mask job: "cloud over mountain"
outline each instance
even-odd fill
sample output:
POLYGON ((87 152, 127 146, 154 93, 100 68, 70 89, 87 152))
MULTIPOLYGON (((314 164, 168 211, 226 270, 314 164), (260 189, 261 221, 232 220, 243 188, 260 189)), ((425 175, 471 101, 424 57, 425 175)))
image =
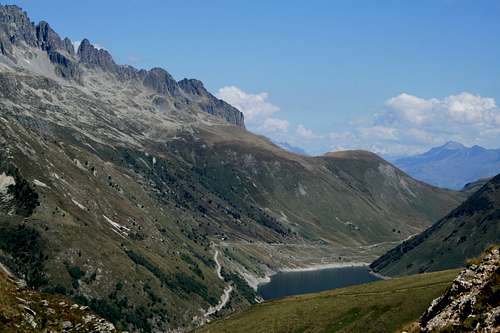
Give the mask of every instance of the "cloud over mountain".
POLYGON ((378 111, 362 118, 353 118, 327 131, 321 132, 305 122, 293 123, 284 110, 270 102, 268 92, 254 94, 246 92, 235 86, 227 86, 219 89, 217 96, 236 107, 244 113, 249 130, 269 136, 275 140, 283 140, 304 147, 313 153, 319 154, 328 151, 346 149, 364 149, 388 156, 399 156, 420 153, 434 146, 439 145, 451 140, 462 142, 468 145, 482 145, 488 147, 495 147, 499 145, 500 129, 500 111, 494 98, 466 92, 442 97, 424 98, 407 93, 401 93, 386 100, 378 111), (278 111, 281 116, 276 118, 278 111), (293 131, 288 130, 293 127, 293 131))
POLYGON ((286 120, 275 118, 274 114, 280 111, 280 108, 269 101, 269 94, 266 92, 257 93, 257 94, 248 93, 235 86, 226 86, 219 89, 216 96, 232 105, 238 109, 244 114, 247 126, 253 131, 264 134, 283 133, 287 131, 289 127, 289 122, 286 120))

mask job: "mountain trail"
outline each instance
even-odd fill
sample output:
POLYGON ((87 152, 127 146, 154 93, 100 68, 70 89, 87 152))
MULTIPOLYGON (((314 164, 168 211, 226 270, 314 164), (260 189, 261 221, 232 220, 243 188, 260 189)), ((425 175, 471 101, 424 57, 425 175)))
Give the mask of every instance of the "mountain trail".
MULTIPOLYGON (((204 316, 208 317, 218 312, 229 302, 231 294, 233 290, 233 287, 230 282, 225 288, 223 293, 220 298, 220 302, 215 306, 209 308, 206 312, 204 316)), ((224 281, 224 277, 222 275, 222 266, 219 260, 219 255, 220 253, 218 249, 215 249, 214 256, 214 260, 216 264, 216 273, 220 280, 224 281)))

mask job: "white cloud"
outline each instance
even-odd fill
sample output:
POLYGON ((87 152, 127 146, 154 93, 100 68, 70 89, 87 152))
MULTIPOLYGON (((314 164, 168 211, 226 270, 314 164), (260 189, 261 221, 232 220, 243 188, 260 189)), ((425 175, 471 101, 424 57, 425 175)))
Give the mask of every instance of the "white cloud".
POLYGON ((285 132, 287 131, 289 126, 289 122, 286 120, 279 119, 275 118, 267 118, 259 128, 262 132, 266 133, 281 132, 285 132))
POLYGON ((411 123, 417 125, 425 125, 432 123, 444 121, 446 123, 454 122, 457 123, 471 123, 475 124, 494 121, 496 122, 500 116, 494 98, 484 97, 466 92, 463 92, 457 95, 451 95, 441 99, 435 98, 429 99, 425 99, 403 93, 386 101, 386 105, 389 112, 382 115, 384 121, 399 121, 411 123))
POLYGON ((354 134, 348 131, 343 131, 341 132, 331 132, 327 135, 328 139, 332 140, 333 141, 354 141, 356 138, 354 134))
POLYGON ((284 117, 275 117, 280 108, 269 101, 269 96, 266 92, 254 94, 248 93, 235 86, 228 86, 220 89, 217 95, 242 111, 245 115, 247 126, 250 130, 269 136, 273 139, 302 146, 310 152, 321 154, 328 150, 351 149, 366 149, 387 156, 399 156, 418 153, 451 140, 460 142, 468 146, 476 144, 492 147, 500 145, 500 111, 494 99, 466 92, 442 97, 424 98, 406 93, 402 93, 386 100, 382 109, 378 112, 362 118, 354 118, 339 125, 327 133, 321 133, 300 123, 291 131, 292 124, 284 117))
POLYGON ((386 105, 389 109, 393 110, 398 113, 401 118, 418 125, 422 124, 430 120, 431 116, 430 112, 433 108, 433 106, 436 100, 427 100, 423 99, 404 93, 401 94, 386 101, 386 105))
POLYGON ((364 127, 357 129, 362 138, 370 140, 399 140, 399 133, 396 128, 381 126, 376 125, 371 127, 364 127))
POLYGON ((409 148, 406 154, 419 150, 423 151, 433 146, 439 145, 451 140, 457 141, 467 145, 480 144, 487 145, 496 139, 495 146, 499 144, 500 111, 493 98, 463 92, 456 95, 427 99, 404 93, 388 99, 385 103, 385 109, 364 122, 352 123, 350 129, 342 134, 336 133, 328 135, 335 146, 346 146, 349 142, 352 146, 369 148, 377 152, 387 154, 405 154, 404 146, 409 148))
POLYGON ((247 93, 235 86, 225 86, 227 87, 220 88, 217 94, 217 97, 227 102, 240 110, 245 115, 245 120, 249 123, 254 123, 261 122, 270 117, 281 109, 268 101, 269 96, 267 92, 265 92, 254 94, 247 93))
POLYGON ((444 109, 448 111, 448 115, 458 122, 473 122, 478 123, 484 121, 490 121, 494 115, 492 112, 499 113, 496 109, 496 104, 494 98, 486 98, 465 92, 455 96, 453 95, 445 98, 441 103, 444 109))
POLYGON ((301 124, 300 123, 297 127, 296 132, 301 138, 309 140, 319 138, 319 136, 315 134, 312 130, 308 129, 301 124))

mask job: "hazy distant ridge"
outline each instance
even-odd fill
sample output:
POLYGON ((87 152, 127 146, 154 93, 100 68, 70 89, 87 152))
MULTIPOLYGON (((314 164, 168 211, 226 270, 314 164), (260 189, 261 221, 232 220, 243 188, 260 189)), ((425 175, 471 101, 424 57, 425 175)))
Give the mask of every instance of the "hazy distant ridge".
POLYGON ((461 189, 468 183, 473 182, 481 178, 492 177, 500 172, 500 149, 487 149, 476 145, 471 147, 467 147, 457 142, 449 142, 441 146, 436 147, 422 154, 398 159, 394 161, 394 164, 413 177, 420 180, 436 186, 454 189, 461 189))

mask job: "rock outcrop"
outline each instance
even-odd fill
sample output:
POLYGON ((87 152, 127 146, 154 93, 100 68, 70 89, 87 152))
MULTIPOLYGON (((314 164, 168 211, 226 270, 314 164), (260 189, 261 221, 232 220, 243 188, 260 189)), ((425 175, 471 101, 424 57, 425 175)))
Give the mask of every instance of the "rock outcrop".
POLYGON ((424 332, 437 332, 441 331, 452 332, 480 332, 491 333, 500 331, 500 304, 499 300, 500 276, 500 255, 498 247, 489 251, 479 264, 472 264, 459 274, 451 286, 444 295, 433 301, 431 305, 421 318, 420 323, 420 329, 424 332))
POLYGON ((80 44, 77 52, 80 62, 93 66, 97 66, 106 71, 117 71, 117 66, 109 52, 103 49, 99 49, 92 45, 88 39, 83 39, 80 44))
POLYGON ((0 268, 0 294, 2 297, 0 304, 0 331, 5 333, 44 332, 92 332, 111 333, 118 332, 114 325, 91 312, 87 306, 82 306, 74 303, 60 296, 40 293, 28 288, 23 280, 17 280, 13 277, 5 273, 0 268))
POLYGON ((179 85, 185 93, 187 93, 194 102, 198 103, 202 110, 206 112, 225 119, 231 123, 244 127, 244 119, 243 114, 234 107, 210 94, 206 89, 201 81, 194 79, 184 79, 178 82, 179 85))

